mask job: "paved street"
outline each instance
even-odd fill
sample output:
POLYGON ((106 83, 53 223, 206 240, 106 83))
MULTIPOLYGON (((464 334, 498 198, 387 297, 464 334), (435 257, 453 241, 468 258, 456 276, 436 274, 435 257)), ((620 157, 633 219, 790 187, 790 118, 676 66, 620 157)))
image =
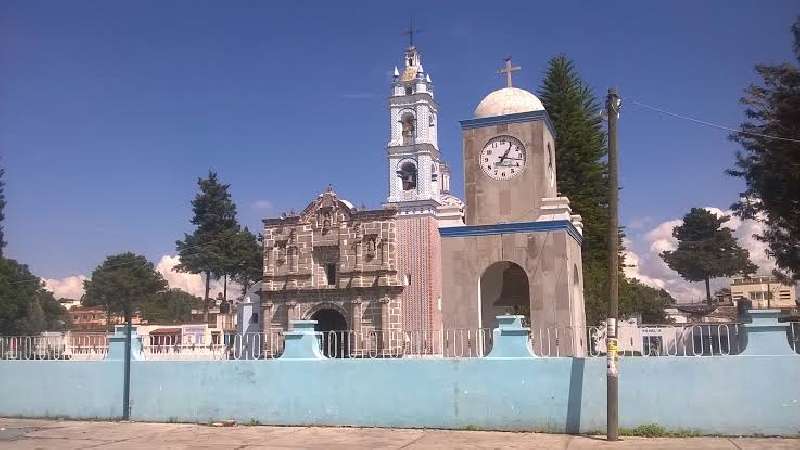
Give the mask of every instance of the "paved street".
POLYGON ((627 437, 621 442, 610 444, 599 437, 525 433, 397 429, 298 427, 238 426, 230 428, 217 428, 198 425, 163 423, 134 423, 55 421, 0 418, 0 449, 130 449, 153 448, 188 449, 227 449, 290 448, 331 449, 378 448, 392 449, 483 448, 585 449, 594 448, 659 449, 800 449, 800 439, 739 439, 717 438, 655 439, 627 437))

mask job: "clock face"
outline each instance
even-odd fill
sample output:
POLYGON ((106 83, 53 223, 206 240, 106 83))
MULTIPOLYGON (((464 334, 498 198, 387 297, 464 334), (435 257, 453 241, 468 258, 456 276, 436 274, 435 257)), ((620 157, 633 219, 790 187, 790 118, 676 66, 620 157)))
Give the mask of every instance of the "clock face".
POLYGON ((524 145, 517 139, 511 136, 505 135, 501 135, 490 139, 481 151, 479 155, 479 163, 484 173, 496 180, 507 180, 515 176, 524 170, 526 163, 526 153, 524 145))

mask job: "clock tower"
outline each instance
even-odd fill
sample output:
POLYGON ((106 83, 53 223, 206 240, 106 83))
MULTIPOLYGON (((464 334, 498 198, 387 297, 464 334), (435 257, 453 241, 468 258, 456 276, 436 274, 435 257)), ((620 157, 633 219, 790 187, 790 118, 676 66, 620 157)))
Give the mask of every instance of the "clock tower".
POLYGON ((512 73, 521 68, 512 66, 510 57, 500 71, 505 76, 506 86, 484 97, 474 112, 474 118, 462 121, 465 206, 465 226, 442 229, 443 314, 445 328, 471 328, 492 329, 497 326, 496 315, 507 313, 527 315, 534 340, 534 352, 559 348, 561 355, 582 355, 586 352, 585 320, 581 256, 582 230, 580 216, 572 214, 568 198, 558 196, 555 166, 555 130, 541 101, 532 93, 512 85, 512 73))

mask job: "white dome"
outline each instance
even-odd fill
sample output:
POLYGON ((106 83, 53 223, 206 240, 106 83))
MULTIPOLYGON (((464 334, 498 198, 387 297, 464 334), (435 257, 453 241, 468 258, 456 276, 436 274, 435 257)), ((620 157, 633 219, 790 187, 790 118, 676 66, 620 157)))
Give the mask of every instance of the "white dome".
POLYGON ((489 94, 480 102, 474 112, 475 118, 480 118, 493 117, 516 113, 544 110, 544 107, 540 100, 533 94, 525 90, 514 87, 506 87, 489 94))

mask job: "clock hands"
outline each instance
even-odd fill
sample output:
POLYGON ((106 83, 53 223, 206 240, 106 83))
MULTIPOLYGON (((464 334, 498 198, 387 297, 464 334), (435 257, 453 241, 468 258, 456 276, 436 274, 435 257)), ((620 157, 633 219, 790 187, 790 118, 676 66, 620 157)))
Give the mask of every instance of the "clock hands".
POLYGON ((509 144, 508 149, 506 149, 504 153, 500 158, 499 162, 496 164, 500 164, 507 158, 512 146, 511 142, 507 143, 509 144))

